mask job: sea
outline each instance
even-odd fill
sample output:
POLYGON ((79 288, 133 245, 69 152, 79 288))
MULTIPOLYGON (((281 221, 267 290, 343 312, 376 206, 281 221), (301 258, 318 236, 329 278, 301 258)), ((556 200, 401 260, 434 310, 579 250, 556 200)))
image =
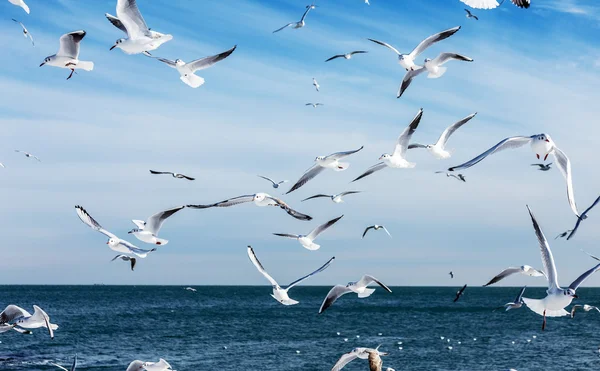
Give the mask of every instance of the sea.
MULTIPOLYGON (((525 307, 507 312, 494 309, 514 299, 520 288, 468 287, 458 302, 452 302, 459 287, 392 287, 392 294, 378 288, 370 298, 360 299, 354 294, 345 295, 320 316, 318 310, 330 287, 300 286, 290 290, 290 296, 301 303, 293 306, 283 306, 270 297, 270 286, 192 286, 197 292, 187 290, 183 286, 0 286, 0 306, 16 304, 32 312, 32 305, 37 304, 49 314, 51 321, 59 326, 52 341, 45 329, 37 329, 29 336, 12 331, 0 334, 0 370, 44 371, 58 369, 48 363, 57 363, 69 369, 75 353, 80 361, 77 370, 110 370, 125 371, 132 360, 155 361, 163 357, 177 371, 228 370, 330 370, 340 356, 356 347, 376 347, 390 354, 383 358, 383 366, 398 370, 600 370, 600 312, 577 312, 576 317, 549 318, 545 332, 541 330, 542 318, 525 307)), ((600 305, 600 288, 582 288, 578 291, 580 304, 600 305)), ((368 361, 357 359, 346 366, 343 370, 369 370, 368 361)), ((525 297, 542 298, 545 288, 528 288, 525 297)))

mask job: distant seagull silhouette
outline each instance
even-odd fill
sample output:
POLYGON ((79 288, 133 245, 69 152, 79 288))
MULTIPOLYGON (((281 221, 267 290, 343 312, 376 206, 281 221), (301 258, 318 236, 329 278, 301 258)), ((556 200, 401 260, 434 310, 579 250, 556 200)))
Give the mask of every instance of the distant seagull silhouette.
POLYGON ((192 181, 196 179, 183 174, 171 172, 165 172, 159 171, 149 170, 151 174, 157 175, 161 175, 165 174, 172 175, 172 177, 180 179, 186 179, 192 181))
POLYGON ((315 195, 301 200, 301 202, 303 202, 307 200, 318 198, 330 198, 332 202, 336 203, 340 203, 344 202, 343 197, 347 195, 361 193, 361 191, 346 191, 341 193, 332 195, 320 194, 315 195))
POLYGON ((320 245, 314 243, 314 241, 318 236, 337 222, 344 216, 342 215, 318 226, 309 233, 310 234, 305 235, 301 235, 278 233, 272 233, 277 236, 290 238, 298 240, 301 245, 305 248, 309 250, 318 250, 320 247, 320 245))
POLYGON ((434 173, 442 173, 446 175, 448 177, 452 177, 460 181, 465 182, 466 182, 466 177, 462 174, 454 174, 442 171, 437 171, 434 173))
POLYGON ((567 236, 572 230, 571 231, 570 229, 566 231, 559 234, 555 237, 555 240, 559 238, 563 238, 567 236))
POLYGON ((507 277, 514 274, 519 273, 523 274, 523 275, 535 277, 546 276, 546 274, 542 271, 537 270, 528 265, 524 265, 520 267, 510 267, 504 270, 491 279, 490 281, 483 286, 485 287, 494 284, 507 277))
POLYGON ((277 182, 276 182, 270 178, 263 176, 259 175, 257 176, 268 181, 272 183, 272 187, 276 189, 279 188, 280 185, 284 183, 289 182, 289 180, 285 180, 277 182))
POLYGON ((600 195, 592 204, 592 205, 587 208, 578 218, 575 226, 571 231, 568 237, 567 236, 567 240, 570 240, 575 234, 579 227, 581 222, 585 219, 587 218, 587 213, 593 208, 600 202, 600 195))
POLYGON ((361 238, 364 238, 368 231, 372 229, 376 231, 382 229, 387 233, 390 238, 391 236, 391 235, 384 225, 375 225, 377 224, 370 226, 365 229, 361 238))
POLYGON ((23 23, 13 18, 12 20, 17 23, 22 27, 22 31, 25 38, 29 38, 33 46, 35 47, 34 39, 23 23))
POLYGON ((463 9, 465 10, 467 14, 466 15, 467 18, 475 18, 473 19, 478 20, 478 17, 472 14, 468 9, 463 9))
POLYGON ((65 371, 74 371, 76 370, 77 362, 77 354, 76 354, 73 361, 72 365, 70 369, 68 369, 64 367, 54 363, 49 363, 49 364, 59 368, 65 371))
POLYGON ((341 54, 335 55, 331 57, 324 61, 326 62, 339 58, 343 58, 347 60, 351 59, 354 54, 358 54, 369 53, 366 51, 352 51, 352 52, 344 54, 341 54))
POLYGON ((372 283, 376 283, 390 293, 392 292, 387 286, 372 276, 368 275, 364 275, 358 282, 350 282, 346 285, 336 285, 330 290, 323 302, 319 310, 319 314, 323 313, 328 308, 340 297, 346 294, 353 292, 357 294, 359 298, 365 298, 370 296, 375 290, 366 287, 372 283))
POLYGON ((547 164, 531 164, 531 166, 538 166, 540 171, 547 171, 551 169, 552 162, 547 164))
POLYGON ((315 78, 313 78, 313 85, 315 88, 317 92, 319 92, 320 86, 315 78))
POLYGON ((598 311, 600 314, 600 310, 598 307, 585 304, 583 305, 574 305, 571 310, 570 315, 571 313, 571 318, 575 318, 574 317, 576 310, 580 308, 584 310, 586 312, 590 312, 588 311, 594 310, 598 311))
POLYGON ((131 269, 133 272, 137 261, 137 259, 126 255, 121 254, 116 256, 110 261, 115 261, 116 259, 120 259, 124 261, 129 261, 130 263, 131 269))
POLYGON ((185 290, 193 292, 197 292, 198 291, 194 288, 190 287, 186 287, 185 290))
POLYGON ((313 108, 317 108, 317 106, 322 106, 325 104, 321 103, 306 103, 305 106, 312 106, 313 108))
POLYGON ((306 10, 302 16, 301 20, 297 22, 293 22, 289 23, 282 27, 272 32, 276 33, 286 28, 291 27, 294 29, 298 29, 304 27, 305 25, 305 19, 310 10, 314 9, 316 7, 314 6, 308 6, 307 5, 306 10))
POLYGON ((417 143, 410 144, 407 149, 423 148, 427 149, 432 155, 438 159, 446 159, 451 157, 451 153, 445 149, 446 144, 452 134, 457 130, 468 122, 475 117, 477 113, 476 112, 460 120, 446 128, 440 136, 435 144, 429 144, 425 145, 417 143))
POLYGON ((451 279, 455 278, 454 277, 454 274, 451 270, 449 273, 451 279))
POLYGON ((23 151, 19 150, 15 150, 15 152, 24 154, 26 158, 32 158, 38 161, 39 162, 41 162, 41 160, 36 156, 30 153, 23 151))
POLYGON ((456 294, 456 296, 453 301, 453 302, 457 302, 464 293, 465 289, 467 288, 467 284, 465 284, 456 294))
POLYGON ((518 309, 522 307, 524 303, 522 299, 522 297, 526 288, 526 286, 521 289, 519 293, 513 302, 510 302, 505 304, 501 307, 497 308, 498 309, 505 308, 505 312, 506 311, 513 309, 518 309))

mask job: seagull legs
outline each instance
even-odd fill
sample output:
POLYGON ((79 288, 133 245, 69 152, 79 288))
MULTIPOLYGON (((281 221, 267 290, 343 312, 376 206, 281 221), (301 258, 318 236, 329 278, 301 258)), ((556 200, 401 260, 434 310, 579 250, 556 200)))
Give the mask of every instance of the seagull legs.
MULTIPOLYGON (((72 67, 71 70, 71 72, 67 79, 68 81, 71 78, 75 71, 72 67)), ((70 62, 65 65, 67 67, 71 66, 75 66, 77 64, 70 62)))
POLYGON ((544 310, 543 317, 542 331, 544 331, 546 326, 546 310, 544 310))

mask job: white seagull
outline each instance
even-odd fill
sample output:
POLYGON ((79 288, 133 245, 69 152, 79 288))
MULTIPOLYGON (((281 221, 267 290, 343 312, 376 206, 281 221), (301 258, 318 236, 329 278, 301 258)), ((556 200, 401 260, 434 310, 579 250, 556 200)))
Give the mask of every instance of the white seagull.
POLYGON ((59 368, 62 370, 67 371, 75 371, 77 366, 77 355, 75 355, 73 362, 70 368, 71 369, 68 369, 64 367, 54 363, 49 363, 49 364, 59 368))
POLYGON ((272 187, 276 189, 282 184, 289 182, 289 180, 284 180, 277 182, 276 182, 270 178, 263 176, 259 175, 257 176, 268 181, 272 183, 272 187))
POLYGON ((369 53, 366 51, 352 51, 352 52, 344 54, 341 54, 335 55, 331 57, 324 61, 326 62, 339 58, 343 58, 347 60, 351 59, 354 54, 358 54, 369 53))
POLYGON ((305 248, 309 250, 318 250, 320 247, 320 245, 314 243, 314 240, 322 233, 329 228, 343 217, 342 215, 318 226, 309 233, 310 234, 305 235, 301 235, 278 233, 272 233, 277 236, 290 238, 298 240, 301 245, 305 248))
POLYGON ((294 29, 298 29, 304 27, 305 25, 305 19, 309 11, 315 8, 316 7, 311 5, 306 7, 306 10, 302 16, 301 20, 297 22, 293 22, 289 23, 282 27, 272 32, 276 33, 286 28, 291 27, 294 29))
POLYGON ((472 14, 468 9, 464 9, 466 13, 466 17, 469 18, 475 18, 473 19, 478 20, 478 17, 472 14))
POLYGON ((325 104, 321 103, 306 103, 305 106, 312 106, 313 108, 317 108, 317 106, 322 106, 325 104))
POLYGON ((521 289, 519 293, 513 302, 506 303, 501 307, 496 309, 505 308, 505 311, 508 311, 512 309, 518 309, 522 307, 524 303, 522 299, 522 297, 526 288, 526 286, 521 289))
POLYGON ((349 363, 357 358, 362 359, 368 359, 370 364, 370 370, 381 371, 381 360, 378 356, 386 356, 389 354, 384 352, 379 352, 379 345, 377 348, 373 349, 361 347, 355 348, 351 351, 342 355, 333 367, 331 371, 339 371, 345 367, 349 363), (370 360, 372 356, 373 361, 370 360))
POLYGON ((277 301, 284 305, 294 305, 299 303, 299 302, 290 298, 288 294, 288 290, 310 277, 328 268, 329 266, 335 258, 334 256, 322 266, 313 272, 289 284, 285 289, 281 288, 277 282, 268 274, 256 256, 252 247, 248 245, 247 251, 249 258, 260 273, 271 283, 273 291, 271 295, 277 301))
POLYGON ((595 310, 599 312, 600 314, 600 310, 598 307, 585 304, 583 305, 574 305, 572 308, 570 314, 572 319, 573 318, 577 309, 581 308, 582 309, 586 312, 588 312, 592 310, 595 310))
POLYGON ((138 360, 132 361, 128 367, 126 371, 140 371, 144 370, 149 371, 173 371, 169 363, 160 357, 159 362, 146 362, 138 360))
POLYGON ((17 23, 22 27, 22 31, 25 38, 29 38, 33 46, 35 47, 34 39, 23 23, 13 18, 12 20, 17 23))
MULTIPOLYGON (((459 0, 469 6, 473 8, 480 9, 493 9, 497 7, 504 2, 504 0, 500 3, 496 0, 459 0)), ((520 8, 529 8, 530 6, 531 0, 510 0, 513 4, 520 8)))
POLYGON ((149 170, 151 174, 157 175, 161 175, 165 174, 172 175, 172 177, 180 179, 186 179, 191 181, 195 180, 195 178, 187 176, 183 174, 171 172, 165 172, 159 171, 149 170))
POLYGON ((186 207, 184 206, 180 206, 159 212, 149 217, 147 221, 139 220, 131 220, 138 228, 132 230, 128 233, 133 235, 139 240, 147 243, 159 245, 165 245, 170 241, 158 238, 158 234, 165 220, 177 212, 186 207))
POLYGON ((197 292, 197 290, 191 287, 186 287, 185 290, 193 292, 197 292))
POLYGON ((188 63, 185 62, 180 59, 172 60, 161 58, 155 58, 158 60, 177 70, 179 72, 181 81, 193 88, 197 88, 204 84, 205 80, 201 77, 194 74, 194 72, 208 68, 212 66, 216 63, 226 58, 233 53, 237 46, 237 45, 232 48, 219 54, 195 60, 188 63))
POLYGON ((89 61, 81 61, 78 59, 80 50, 80 42, 86 36, 86 31, 80 30, 65 34, 60 37, 60 44, 58 52, 56 54, 46 57, 40 66, 48 65, 72 70, 67 80, 71 78, 76 69, 82 69, 88 71, 92 71, 94 67, 94 63, 89 61))
POLYGON ((372 166, 359 176, 352 181, 353 182, 361 179, 387 167, 396 168, 414 168, 415 164, 406 160, 405 155, 411 138, 418 126, 421 120, 423 112, 422 107, 406 129, 400 135, 395 146, 393 154, 384 154, 379 157, 380 162, 372 166))
POLYGON ((260 207, 271 206, 275 206, 280 208, 285 211, 291 216, 297 219, 307 221, 312 220, 312 217, 298 212, 290 207, 290 206, 280 199, 265 193, 255 193, 257 194, 239 196, 212 204, 204 205, 186 205, 190 208, 203 209, 215 207, 228 207, 238 205, 244 203, 254 202, 255 205, 260 207))
POLYGON ((397 98, 400 98, 411 83, 415 77, 425 72, 428 72, 428 78, 440 78, 446 71, 448 67, 442 67, 442 65, 451 60, 457 60, 469 62, 473 62, 473 59, 456 53, 440 53, 436 58, 432 59, 427 58, 424 62, 424 67, 416 66, 407 72, 405 75, 397 93, 397 98))
POLYGON ((288 194, 298 189, 326 169, 331 169, 338 172, 346 170, 350 164, 345 162, 340 162, 339 160, 358 152, 363 149, 363 145, 359 149, 343 152, 338 152, 325 156, 317 156, 315 159, 315 164, 304 173, 301 177, 291 188, 286 194, 288 194))
POLYGON ((156 250, 156 249, 147 250, 141 249, 132 244, 127 241, 119 239, 117 236, 106 230, 95 220, 87 212, 82 206, 75 206, 77 214, 81 221, 92 229, 101 233, 108 237, 108 241, 106 243, 109 247, 111 249, 117 252, 125 254, 133 254, 141 258, 145 258, 147 254, 156 250))
POLYGON ((528 265, 524 265, 519 267, 510 267, 505 269, 494 277, 487 283, 483 286, 485 287, 493 284, 498 282, 503 279, 511 275, 519 273, 527 276, 536 277, 546 276, 546 274, 542 271, 537 270, 532 267, 528 265))
POLYGON ((317 92, 319 92, 320 86, 316 80, 317 79, 313 78, 313 85, 315 88, 317 92))
POLYGON ((7 0, 12 4, 20 7, 28 14, 30 14, 30 10, 28 6, 24 1, 25 0, 7 0))
POLYGON ((415 58, 422 53, 429 47, 435 43, 445 39, 451 36, 458 31, 462 27, 459 26, 452 28, 430 36, 417 45, 417 46, 411 53, 407 54, 402 54, 395 48, 388 43, 372 39, 367 39, 373 42, 386 47, 390 49, 395 52, 398 56, 399 61, 398 62, 401 66, 407 70, 412 70, 418 67, 415 63, 415 58))
POLYGON ((416 143, 408 145, 408 149, 421 148, 426 148, 432 155, 438 159, 446 159, 451 157, 451 153, 445 149, 446 144, 452 134, 458 129, 475 117, 477 111, 453 124, 445 129, 435 144, 429 144, 425 145, 416 143))
POLYGON ((116 256, 110 261, 114 261, 117 259, 121 259, 121 260, 130 262, 130 266, 132 271, 134 271, 134 268, 136 264, 137 260, 136 258, 121 254, 116 256))
POLYGON ((587 208, 577 219, 576 224, 572 230, 569 230, 570 232, 566 240, 570 240, 575 234, 579 227, 582 220, 587 219, 587 215, 589 211, 597 205, 600 201, 600 195, 592 204, 592 205, 587 208))
POLYGON ((347 195, 361 193, 361 191, 346 191, 341 193, 332 195, 320 194, 315 195, 301 200, 301 202, 303 202, 307 200, 318 198, 330 198, 332 202, 336 203, 340 203, 344 202, 343 197, 347 195))
POLYGON ((364 275, 358 282, 350 282, 346 285, 336 285, 330 290, 323 302, 319 310, 319 314, 323 313, 328 308, 340 297, 343 295, 353 292, 357 294, 359 298, 365 298, 370 296, 375 290, 366 287, 372 283, 376 283, 390 293, 392 292, 387 286, 372 276, 368 275, 364 275))
POLYGON ((544 162, 551 153, 554 157, 558 167, 566 181, 567 187, 567 193, 569 205, 576 216, 580 217, 575 201, 572 182, 571 165, 570 161, 566 154, 558 148, 549 135, 543 133, 530 136, 518 136, 506 138, 501 141, 486 151, 474 158, 460 165, 449 168, 448 171, 455 171, 469 168, 483 160, 488 156, 506 149, 512 149, 521 147, 529 143, 533 151, 538 159, 543 158, 544 162))
POLYGON ((527 206, 540 247, 542 261, 548 280, 548 285, 547 296, 542 299, 538 299, 522 298, 529 309, 538 314, 543 316, 542 330, 544 330, 546 325, 546 317, 556 317, 565 316, 569 314, 564 308, 570 304, 574 298, 577 298, 576 291, 579 286, 589 277, 598 270, 600 269, 600 264, 598 264, 591 269, 587 271, 570 284, 568 288, 564 289, 559 286, 557 272, 552 252, 547 240, 528 206, 527 206))
POLYGON ((34 311, 33 315, 22 308, 11 304, 6 307, 0 314, 0 324, 8 324, 13 321, 12 324, 22 328, 29 329, 44 328, 48 329, 49 334, 52 340, 54 337, 54 332, 59 326, 55 324, 51 324, 49 317, 46 312, 36 305, 33 305, 34 311))
POLYGON ((23 151, 19 150, 15 150, 15 152, 19 153, 23 153, 27 158, 32 158, 38 161, 39 162, 41 162, 41 160, 36 156, 30 153, 23 151))
POLYGON ((116 17, 106 13, 105 15, 110 22, 116 27, 127 34, 127 38, 118 39, 110 49, 111 50, 117 47, 127 54, 135 54, 144 53, 148 54, 148 51, 155 50, 163 44, 171 40, 173 36, 169 34, 163 34, 149 29, 138 8, 136 0, 117 0, 116 11, 116 17))
POLYGON ((364 238, 368 231, 372 229, 372 230, 376 231, 382 229, 387 233, 390 238, 391 236, 391 235, 385 226, 376 224, 371 226, 370 226, 365 229, 361 238, 364 238))

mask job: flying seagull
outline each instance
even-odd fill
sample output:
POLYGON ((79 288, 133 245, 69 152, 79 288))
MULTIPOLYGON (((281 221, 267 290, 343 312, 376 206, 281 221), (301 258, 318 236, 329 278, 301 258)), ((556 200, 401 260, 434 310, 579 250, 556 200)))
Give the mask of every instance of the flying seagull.
POLYGON ((537 270, 532 267, 528 265, 524 265, 519 267, 510 267, 505 269, 494 277, 487 283, 483 286, 485 287, 494 284, 507 277, 514 274, 519 273, 527 276, 536 277, 546 276, 546 274, 542 271, 537 270))
POLYGON ((64 367, 54 363, 49 363, 49 364, 59 368, 62 370, 67 371, 75 371, 77 366, 77 355, 75 355, 72 365, 70 369, 68 369, 64 367))
POLYGON ((0 314, 0 324, 8 324, 13 321, 12 324, 21 328, 27 329, 46 328, 48 331, 51 339, 54 339, 54 332, 52 332, 58 328, 58 325, 50 323, 50 319, 46 312, 36 305, 33 305, 34 311, 33 315, 22 308, 11 304, 6 307, 0 314))
POLYGON ((309 233, 310 234, 305 235, 301 235, 278 233, 272 233, 277 236, 290 238, 298 240, 301 245, 305 248, 309 250, 318 250, 320 247, 320 245, 314 243, 314 240, 322 233, 333 225, 343 217, 342 215, 318 226, 309 233))
POLYGON ((478 20, 478 17, 472 14, 468 9, 464 9, 466 13, 466 17, 469 18, 475 18, 473 19, 478 20))
POLYGON ((170 241, 158 238, 158 233, 166 219, 186 207, 184 206, 180 206, 162 211, 152 215, 146 221, 140 220, 131 220, 138 228, 132 230, 128 233, 133 235, 139 240, 147 243, 159 245, 165 245, 170 241))
POLYGON ((575 234, 579 227, 582 220, 586 219, 587 217, 587 213, 593 208, 600 202, 600 195, 592 204, 592 205, 587 208, 577 219, 577 221, 573 229, 571 231, 570 229, 570 234, 568 235, 567 240, 570 240, 575 234))
POLYGON ((551 164, 553 163, 544 164, 538 163, 540 164, 531 164, 531 166, 538 166, 540 171, 547 171, 551 169, 551 164))
POLYGON ((344 202, 343 197, 347 195, 360 193, 362 191, 346 191, 341 193, 332 195, 320 194, 315 195, 301 200, 301 202, 303 202, 307 200, 318 198, 330 198, 332 202, 336 203, 340 203, 344 202))
POLYGON ((25 38, 29 38, 33 46, 35 47, 34 39, 33 38, 31 34, 27 29, 23 23, 13 18, 12 20, 17 23, 22 27, 22 31, 25 38))
POLYGON ((304 27, 305 25, 305 19, 309 11, 315 8, 315 6, 308 6, 307 5, 306 10, 302 16, 301 20, 297 22, 293 22, 289 23, 282 27, 272 32, 276 33, 286 28, 291 27, 294 29, 298 29, 304 27))
POLYGON ((598 307, 585 304, 583 305, 574 305, 572 308, 570 314, 572 319, 573 318, 577 309, 581 308, 582 309, 586 312, 588 312, 592 310, 595 310, 599 312, 600 314, 600 310, 598 307))
POLYGON ((245 203, 254 202, 255 205, 260 207, 269 206, 276 206, 287 212, 288 214, 297 219, 307 221, 312 220, 312 217, 298 212, 293 209, 283 201, 275 197, 265 193, 257 193, 250 195, 245 195, 221 201, 213 204, 203 205, 186 205, 190 208, 203 209, 215 207, 228 207, 245 203))
POLYGON ((423 148, 427 149, 432 155, 438 159, 446 159, 451 157, 451 153, 445 149, 446 144, 451 135, 457 130, 477 115, 477 111, 453 124, 445 129, 435 144, 428 144, 426 145, 415 143, 409 145, 407 149, 423 148))
POLYGON ((41 160, 36 156, 30 153, 23 151, 19 150, 15 150, 15 152, 19 153, 23 153, 27 158, 32 158, 38 161, 39 162, 41 162, 41 160))
POLYGON ((522 298, 529 309, 538 314, 543 316, 542 330, 544 330, 546 325, 546 317, 556 317, 565 316, 569 314, 564 308, 570 304, 574 298, 577 298, 576 291, 579 286, 589 277, 598 270, 600 269, 600 263, 584 273, 574 281, 565 289, 561 288, 558 283, 558 277, 553 255, 547 240, 528 206, 527 206, 540 247, 542 261, 548 280, 548 285, 547 296, 542 299, 538 299, 522 298))
POLYGON ((72 70, 67 80, 71 78, 76 69, 82 69, 88 71, 92 71, 95 63, 88 61, 83 61, 79 60, 80 44, 81 40, 85 37, 87 31, 81 30, 62 35, 60 39, 60 44, 58 52, 56 54, 46 57, 40 66, 48 65, 72 70))
POLYGON ((408 71, 420 67, 415 64, 415 58, 423 52, 429 47, 435 43, 445 39, 451 36, 458 31, 462 27, 458 26, 453 28, 452 28, 430 36, 418 44, 416 48, 412 52, 408 54, 402 54, 395 48, 388 43, 372 39, 367 39, 373 42, 386 47, 390 49, 395 52, 398 56, 398 63, 404 68, 408 71))
POLYGON ((321 103, 309 103, 311 102, 307 103, 306 102, 305 106, 312 106, 313 108, 317 108, 317 106, 322 106, 325 104, 321 103))
POLYGON ((12 4, 20 7, 28 14, 30 14, 30 10, 28 6, 24 1, 25 0, 7 0, 12 4))
POLYGON ((370 366, 370 370, 381 371, 381 361, 380 356, 387 356, 389 353, 379 352, 379 346, 374 349, 359 347, 360 348, 355 348, 351 351, 342 355, 333 367, 331 371, 339 371, 352 361, 356 359, 362 359, 369 360, 370 366))
POLYGON ((116 256, 110 261, 113 261, 117 259, 120 259, 124 261, 129 261, 130 263, 131 269, 133 272, 137 261, 137 259, 126 255, 121 254, 116 256))
POLYGON ((289 180, 284 180, 277 182, 276 182, 270 178, 263 176, 259 175, 257 176, 268 181, 272 183, 272 187, 276 189, 279 188, 279 187, 281 184, 289 182, 289 180))
POLYGON ((462 174, 454 174, 443 171, 437 171, 434 173, 442 173, 446 175, 448 177, 452 177, 460 181, 465 182, 466 182, 466 177, 462 174))
MULTIPOLYGON (((496 0, 459 0, 469 6, 473 8, 480 9, 492 9, 497 7, 502 4, 504 0, 500 3, 496 0)), ((510 0, 513 4, 520 8, 529 8, 530 6, 531 0, 510 0)))
POLYGON ((183 174, 171 172, 163 172, 159 171, 149 170, 151 174, 159 175, 164 174, 172 175, 172 177, 180 179, 195 180, 195 178, 190 177, 183 174))
POLYGON ((106 243, 109 247, 111 249, 117 252, 125 254, 133 254, 141 258, 145 258, 147 254, 156 250, 156 249, 147 250, 141 249, 132 244, 127 241, 119 239, 117 236, 106 230, 94 219, 88 213, 83 207, 77 205, 75 208, 78 216, 82 222, 94 230, 99 232, 108 237, 108 241, 106 243))
POLYGON ((467 284, 465 284, 456 294, 456 296, 453 301, 453 302, 457 302, 464 293, 465 289, 467 288, 467 284))
POLYGON ((449 168, 448 171, 453 171, 466 169, 478 163, 490 155, 503 150, 517 148, 530 144, 533 151, 538 159, 543 158, 544 160, 551 154, 555 157, 558 167, 566 181, 567 187, 567 193, 569 205, 576 216, 580 217, 575 201, 572 182, 571 165, 570 161, 566 154, 558 148, 549 135, 543 133, 530 136, 518 136, 506 138, 501 141, 491 148, 474 158, 460 165, 449 168))
POLYGON ((559 238, 563 238, 567 236, 572 230, 571 231, 570 229, 566 231, 561 233, 555 237, 555 240, 559 238))
MULTIPOLYGON (((148 371, 174 371, 169 363, 165 360, 161 358, 160 358, 158 362, 142 362, 143 370, 148 371)), ((131 371, 129 369, 129 367, 127 371, 131 371)))
POLYGON ((524 303, 522 299, 522 297, 526 288, 526 286, 520 290, 520 291, 516 298, 515 298, 513 302, 510 302, 505 304, 501 307, 500 307, 496 309, 505 308, 505 311, 508 311, 512 309, 518 309, 522 307, 524 303))
POLYGON ((117 0, 116 11, 116 17, 106 13, 105 16, 114 26, 125 33, 128 37, 118 39, 110 49, 118 48, 127 54, 135 54, 144 53, 149 54, 148 51, 155 50, 163 44, 171 40, 173 36, 169 34, 163 34, 149 29, 138 8, 136 0, 117 0))
POLYGON ((193 292, 197 292, 198 291, 194 288, 190 287, 186 287, 185 290, 193 292))
POLYGON ((330 290, 323 302, 319 310, 319 314, 323 313, 328 308, 340 297, 346 294, 353 292, 357 294, 359 298, 365 298, 370 296, 375 290, 366 287, 372 283, 376 283, 390 293, 392 292, 387 286, 372 276, 368 275, 364 275, 358 282, 350 282, 346 285, 336 285, 330 290))
POLYGON ((334 256, 330 259, 322 266, 313 272, 289 284, 285 289, 281 288, 277 282, 268 274, 256 256, 252 247, 248 245, 247 251, 249 258, 260 273, 271 283, 273 291, 271 295, 277 301, 284 305, 293 305, 298 304, 298 301, 292 299, 288 296, 288 292, 291 288, 312 276, 327 269, 335 258, 334 256))
POLYGON ((442 65, 451 60, 457 60, 461 61, 472 62, 474 59, 455 53, 440 53, 436 58, 432 59, 427 58, 424 62, 424 67, 416 66, 407 71, 401 83, 397 93, 397 98, 401 97, 405 91, 410 85, 415 77, 425 72, 428 72, 428 78, 438 78, 445 74, 447 67, 442 67, 442 65))
POLYGON ((315 78, 311 79, 313 80, 313 85, 315 88, 317 92, 319 92, 320 86, 315 78))
POLYGON ((391 235, 385 226, 376 224, 371 226, 370 226, 365 229, 361 238, 364 238, 368 231, 372 229, 376 231, 382 229, 387 233, 390 238, 391 236, 391 235))
POLYGON ((219 54, 195 60, 188 63, 185 62, 180 59, 172 60, 161 58, 155 58, 158 60, 177 70, 180 75, 180 80, 192 88, 197 88, 204 84, 205 81, 202 77, 195 75, 195 72, 201 70, 206 69, 212 66, 216 63, 230 56, 237 47, 237 45, 232 48, 219 54))
POLYGON ((451 279, 455 278, 454 277, 454 274, 451 270, 448 274, 449 274, 451 279))
POLYGON ((349 167, 349 163, 338 161, 353 154, 358 152, 363 149, 363 145, 359 149, 343 152, 338 152, 325 156, 318 156, 314 159, 315 164, 307 170, 295 184, 285 193, 288 194, 298 189, 326 169, 331 169, 335 171, 344 171, 349 167))
POLYGON ((408 162, 405 158, 406 153, 409 142, 412 136, 416 130, 421 120, 423 112, 422 107, 406 129, 402 132, 397 141, 392 155, 386 153, 379 157, 380 162, 372 166, 359 176, 352 181, 353 182, 361 179, 387 167, 396 168, 415 168, 415 163, 408 162))
POLYGON ((347 60, 351 59, 354 54, 358 54, 369 53, 366 51, 352 51, 352 52, 344 54, 341 54, 335 55, 329 58, 324 62, 326 62, 339 58, 343 58, 347 60))

